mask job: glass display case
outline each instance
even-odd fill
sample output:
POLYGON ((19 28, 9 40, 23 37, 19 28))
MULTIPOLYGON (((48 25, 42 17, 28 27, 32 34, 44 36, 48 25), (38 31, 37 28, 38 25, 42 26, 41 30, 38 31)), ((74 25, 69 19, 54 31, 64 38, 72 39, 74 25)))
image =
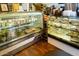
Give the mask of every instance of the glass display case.
POLYGON ((48 32, 49 36, 56 38, 58 40, 62 41, 71 45, 75 47, 79 48, 79 18, 77 17, 62 17, 64 16, 60 17, 50 16, 50 18, 48 22, 48 32))
POLYGON ((34 34, 35 37, 37 35, 42 31, 43 27, 43 17, 41 12, 20 12, 16 13, 1 13, 0 16, 0 46, 2 46, 6 44, 10 43, 17 40, 21 40, 21 38, 26 37, 28 37, 28 35, 34 34))

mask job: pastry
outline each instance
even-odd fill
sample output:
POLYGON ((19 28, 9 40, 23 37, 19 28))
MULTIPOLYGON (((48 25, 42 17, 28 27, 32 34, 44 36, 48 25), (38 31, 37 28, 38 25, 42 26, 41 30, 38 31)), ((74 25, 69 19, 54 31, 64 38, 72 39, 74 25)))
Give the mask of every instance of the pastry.
POLYGON ((68 33, 69 36, 74 37, 78 37, 79 35, 79 33, 77 32, 70 31, 72 32, 68 33))
POLYGON ((36 29, 34 28, 29 28, 31 29, 26 29, 25 31, 26 33, 30 33, 36 31, 36 29))
POLYGON ((73 20, 72 19, 71 24, 77 26, 79 25, 79 21, 75 20, 73 20))

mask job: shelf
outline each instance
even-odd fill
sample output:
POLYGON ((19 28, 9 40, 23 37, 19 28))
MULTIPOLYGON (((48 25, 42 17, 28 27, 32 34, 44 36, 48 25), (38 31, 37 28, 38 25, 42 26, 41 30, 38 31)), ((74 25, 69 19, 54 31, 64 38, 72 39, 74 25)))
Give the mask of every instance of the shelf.
POLYGON ((62 38, 49 33, 48 32, 48 36, 55 39, 64 43, 67 44, 71 45, 71 46, 76 48, 79 49, 79 43, 77 43, 70 41, 66 40, 62 38))
POLYGON ((74 22, 77 21, 78 22, 79 20, 76 20, 72 18, 66 17, 68 19, 64 20, 66 19, 62 19, 65 17, 59 17, 58 19, 54 18, 56 19, 50 18, 52 19, 48 21, 48 34, 53 37, 57 37, 55 38, 58 39, 58 40, 69 44, 73 46, 75 46, 79 48, 79 23, 78 23, 74 22), (67 20, 69 21, 66 21, 67 20), (74 23, 74 24, 73 25, 73 23, 74 23))
POLYGON ((55 26, 59 27, 63 29, 71 30, 72 31, 76 31, 76 29, 78 29, 76 26, 72 25, 59 23, 52 22, 47 24, 50 26, 55 26), (51 23, 52 23, 52 24, 51 25, 51 23))
POLYGON ((40 33, 40 30, 37 31, 33 32, 32 32, 28 34, 24 35, 14 39, 10 40, 0 44, 0 46, 2 46, 8 44, 17 40, 28 36, 32 34, 34 34, 34 35, 35 37, 36 35, 35 36, 36 33, 40 33))
POLYGON ((30 24, 24 24, 26 25, 23 25, 19 26, 21 25, 17 26, 8 27, 4 27, 0 28, 1 31, 1 29, 5 29, 16 28, 14 29, 21 28, 27 26, 33 26, 30 24))
MULTIPOLYGON (((28 39, 30 35, 30 39, 32 34, 32 38, 34 36, 35 37, 40 36, 42 32, 43 28, 43 17, 41 12, 23 12, 11 13, 13 12, 9 13, 7 12, 5 13, 1 13, 0 16, 0 50, 4 49, 5 47, 5 49, 8 48, 8 47, 13 45, 14 43, 14 45, 24 40, 27 40, 27 37, 28 39), (26 38, 26 39, 22 39, 25 38, 26 38)), ((37 40, 39 40, 38 38, 37 40)))
POLYGON ((1 24, 0 29, 0 47, 2 47, 4 45, 5 46, 10 43, 13 42, 11 43, 15 42, 24 37, 27 37, 32 34, 35 36, 40 35, 41 31, 42 33, 43 27, 43 17, 41 12, 24 12, 10 13, 6 12, 8 13, 1 13, 0 16, 0 23, 1 21, 0 26, 1 24))
POLYGON ((48 32, 58 36, 59 37, 61 37, 66 40, 69 40, 74 39, 72 38, 68 35, 71 31, 66 29, 53 27, 49 27, 48 30, 48 32), (66 38, 65 39, 65 37, 66 37, 66 38), (68 37, 68 38, 67 39, 67 37, 68 37))

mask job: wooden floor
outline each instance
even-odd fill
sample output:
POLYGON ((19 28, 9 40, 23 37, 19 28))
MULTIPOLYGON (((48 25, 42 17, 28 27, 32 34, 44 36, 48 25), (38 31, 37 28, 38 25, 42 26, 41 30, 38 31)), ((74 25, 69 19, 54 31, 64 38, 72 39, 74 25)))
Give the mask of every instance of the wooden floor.
POLYGON ((40 41, 31 46, 27 48, 26 48, 23 50, 17 53, 15 56, 43 56, 51 52, 56 52, 54 51, 60 50, 54 46, 50 44, 45 41, 40 41))

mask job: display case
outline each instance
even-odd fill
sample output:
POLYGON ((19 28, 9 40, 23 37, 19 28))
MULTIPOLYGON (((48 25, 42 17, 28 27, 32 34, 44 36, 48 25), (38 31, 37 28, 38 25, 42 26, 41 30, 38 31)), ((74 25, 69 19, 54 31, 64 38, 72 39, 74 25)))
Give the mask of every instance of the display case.
POLYGON ((73 46, 74 47, 75 47, 79 48, 79 18, 77 17, 62 17, 64 16, 60 17, 50 16, 50 18, 48 22, 48 32, 49 36, 50 36, 60 41, 64 42, 73 46))
POLYGON ((23 40, 20 38, 27 37, 30 35, 32 36, 36 36, 40 35, 41 31, 42 33, 43 27, 43 16, 41 12, 20 12, 16 13, 1 13, 0 16, 0 48, 1 50, 2 46, 5 46, 10 43, 20 40, 23 40))

